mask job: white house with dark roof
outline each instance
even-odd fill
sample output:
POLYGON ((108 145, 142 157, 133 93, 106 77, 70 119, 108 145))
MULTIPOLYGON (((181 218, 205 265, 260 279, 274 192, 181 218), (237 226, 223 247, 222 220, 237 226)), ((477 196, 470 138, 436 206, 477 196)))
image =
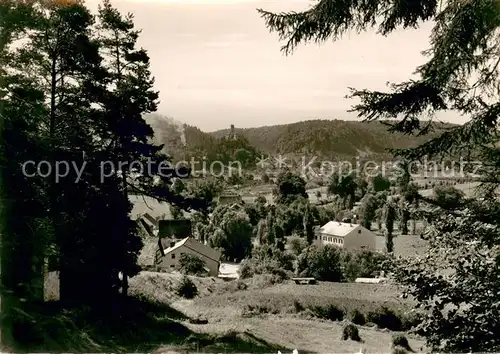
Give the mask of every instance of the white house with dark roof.
POLYGON ((179 260, 183 254, 190 254, 199 258, 204 262, 208 275, 216 277, 219 273, 220 262, 221 258, 221 253, 191 237, 187 237, 177 242, 169 241, 166 239, 161 239, 159 243, 159 249, 156 256, 155 265, 159 271, 170 272, 177 270, 180 268, 179 260), (165 243, 170 242, 169 245, 165 243))
POLYGON ((334 221, 330 221, 315 231, 314 245, 331 245, 350 250, 359 250, 363 249, 367 250, 376 251, 376 240, 377 236, 371 231, 361 225, 334 221))

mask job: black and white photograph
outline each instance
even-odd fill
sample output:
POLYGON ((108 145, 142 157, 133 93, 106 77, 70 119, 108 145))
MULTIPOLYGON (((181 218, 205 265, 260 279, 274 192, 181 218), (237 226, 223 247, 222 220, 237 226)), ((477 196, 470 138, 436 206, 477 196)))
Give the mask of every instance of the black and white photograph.
POLYGON ((307 354, 499 353, 500 341, 500 0, 0 0, 0 353, 307 354))

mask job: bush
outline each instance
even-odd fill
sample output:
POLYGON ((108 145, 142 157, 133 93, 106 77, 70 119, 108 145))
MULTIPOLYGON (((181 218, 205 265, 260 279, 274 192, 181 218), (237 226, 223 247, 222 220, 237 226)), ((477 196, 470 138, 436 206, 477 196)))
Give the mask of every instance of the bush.
POLYGON ((379 275, 382 270, 387 270, 388 262, 389 259, 387 255, 383 253, 368 251, 356 252, 352 253, 344 251, 342 260, 344 272, 344 278, 347 280, 353 281, 357 278, 364 277, 375 277, 379 275))
POLYGON ((247 279, 256 275, 272 275, 281 282, 282 281, 290 278, 290 274, 293 267, 293 256, 281 251, 275 247, 267 245, 264 245, 254 249, 252 253, 252 258, 243 261, 238 272, 239 272, 240 278, 247 279))
POLYGON ((366 321, 374 323, 380 328, 385 328, 392 331, 398 331, 402 329, 402 322, 399 316, 394 312, 386 307, 380 307, 382 308, 372 311, 367 314, 366 321))
POLYGON ((196 286, 192 281, 192 280, 187 277, 183 277, 181 281, 176 288, 175 291, 177 295, 187 299, 191 299, 198 295, 198 290, 196 286))
POLYGON ((399 347, 403 348, 408 351, 412 352, 413 351, 411 348, 407 339, 404 335, 400 334, 396 334, 392 336, 392 347, 394 348, 399 347))
POLYGON ((399 347, 394 347, 391 352, 391 354, 407 354, 408 352, 405 348, 399 347))
POLYGON ((290 238, 289 242, 290 246, 290 249, 294 254, 299 255, 300 255, 305 248, 307 248, 308 245, 306 240, 302 238, 295 236, 291 238, 290 238))
POLYGON ((294 310, 295 313, 299 313, 304 311, 305 309, 305 308, 298 300, 294 300, 293 304, 294 310))
POLYGON ((345 314, 343 310, 332 304, 330 304, 326 306, 315 306, 311 309, 316 316, 317 317, 322 319, 326 319, 332 321, 340 321, 344 319, 345 314))
POLYGON ((247 290, 248 286, 245 282, 239 279, 237 279, 236 282, 236 289, 241 291, 243 290, 247 290))
POLYGON ((247 279, 253 276, 254 274, 254 270, 250 260, 244 260, 241 264, 238 270, 238 273, 241 279, 247 279))
POLYGON ((247 304, 243 309, 243 314, 241 314, 245 317, 248 317, 259 316, 267 314, 277 314, 280 312, 278 308, 273 307, 267 304, 247 304))
POLYGON ((402 323, 402 327, 401 330, 406 331, 414 330, 417 327, 422 323, 423 319, 423 317, 421 313, 408 313, 404 315, 403 315, 401 319, 402 323))
POLYGON ((334 246, 324 246, 320 248, 313 246, 308 248, 298 257, 296 267, 296 273, 301 277, 313 277, 317 280, 324 281, 338 282, 344 280, 341 264, 341 250, 334 246))
POLYGON ((350 321, 355 324, 360 325, 365 325, 366 321, 364 314, 357 310, 358 309, 352 311, 349 317, 350 321))
POLYGON ((188 254, 182 254, 179 260, 180 267, 180 271, 185 274, 190 275, 194 275, 198 276, 206 273, 205 266, 205 262, 198 257, 194 255, 188 254))
POLYGON ((362 341, 359 335, 359 330, 354 324, 350 323, 346 325, 345 325, 342 330, 342 340, 348 340, 350 339, 355 341, 360 342, 362 341))

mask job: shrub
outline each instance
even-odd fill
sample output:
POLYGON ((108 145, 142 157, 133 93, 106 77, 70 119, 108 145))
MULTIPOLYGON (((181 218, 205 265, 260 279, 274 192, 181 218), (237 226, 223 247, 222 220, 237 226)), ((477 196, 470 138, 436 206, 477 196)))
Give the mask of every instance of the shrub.
POLYGON ((246 317, 260 316, 266 314, 277 314, 280 312, 278 308, 272 306, 267 304, 246 304, 244 308, 243 309, 243 316, 246 317))
POLYGON ((376 324, 380 328, 385 328, 392 331, 397 331, 401 330, 402 326, 402 322, 398 315, 394 312, 386 307, 382 307, 379 309, 375 310, 368 313, 366 318, 367 322, 372 322, 376 324))
POLYGON ((246 290, 248 287, 248 285, 243 281, 239 279, 237 279, 236 282, 236 289, 241 291, 242 290, 246 290))
POLYGON ((180 267, 180 271, 185 274, 190 275, 196 275, 198 276, 206 272, 204 268, 205 268, 205 262, 198 257, 194 255, 188 254, 182 254, 179 260, 180 267))
POLYGON ((254 274, 254 270, 253 268, 250 260, 244 260, 241 264, 238 270, 238 273, 241 279, 247 279, 253 276, 254 274))
POLYGON ((416 313, 412 312, 414 313, 408 313, 402 316, 401 319, 402 323, 402 327, 401 330, 406 331, 412 330, 419 326, 422 322, 423 321, 423 317, 421 313, 416 313))
POLYGON ((298 300, 294 300, 293 304, 294 310, 295 313, 299 313, 304 311, 305 309, 305 308, 298 300))
POLYGON ((273 277, 281 282, 282 281, 290 278, 290 274, 293 267, 293 255, 286 254, 286 253, 273 246, 264 245, 254 249, 251 260, 250 258, 242 262, 239 271, 240 278, 245 279, 258 275, 264 274, 269 275, 273 275, 273 277))
POLYGON ((392 344, 393 348, 399 347, 403 348, 408 351, 412 352, 413 351, 411 348, 407 339, 404 335, 400 334, 396 334, 392 336, 392 344))
POLYGON ((359 311, 359 310, 356 309, 352 311, 349 317, 351 322, 358 325, 365 325, 366 321, 364 314, 359 311))
POLYGON ((319 248, 312 246, 308 248, 298 257, 296 267, 296 273, 302 277, 313 277, 321 281, 339 282, 344 280, 341 265, 341 250, 334 246, 326 246, 319 248))
POLYGON ((392 349, 391 354, 407 354, 408 352, 405 348, 399 347, 395 347, 393 348, 392 349))
POLYGON ((348 340, 350 339, 354 341, 360 342, 362 341, 360 337, 358 328, 354 325, 354 324, 350 323, 344 326, 342 330, 342 340, 348 340))
POLYGON ((326 306, 315 306, 311 308, 313 312, 318 318, 325 319, 332 321, 338 321, 343 320, 345 314, 343 310, 332 304, 330 304, 326 306))
POLYGON ((342 262, 344 271, 344 278, 353 282, 356 278, 363 277, 375 277, 379 275, 381 271, 388 266, 388 256, 383 253, 368 251, 350 253, 345 251, 342 258, 342 262))
POLYGON ((181 281, 176 288, 175 291, 177 295, 183 297, 187 299, 191 299, 198 295, 198 290, 196 286, 192 281, 192 280, 187 277, 184 276, 181 280, 181 281))
POLYGON ((290 238, 289 242, 290 246, 290 249, 294 254, 299 255, 300 255, 305 248, 307 248, 308 245, 306 240, 302 238, 295 236, 291 238, 290 238))

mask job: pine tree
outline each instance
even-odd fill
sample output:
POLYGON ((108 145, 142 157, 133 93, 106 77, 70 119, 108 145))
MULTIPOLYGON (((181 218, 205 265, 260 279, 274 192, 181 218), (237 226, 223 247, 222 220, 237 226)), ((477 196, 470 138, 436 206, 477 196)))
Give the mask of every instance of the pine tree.
MULTIPOLYGON (((131 14, 125 17, 112 7, 109 1, 105 1, 99 6, 97 32, 100 45, 100 52, 104 59, 104 65, 108 75, 105 86, 112 88, 107 94, 103 103, 104 107, 104 118, 107 123, 106 154, 113 163, 115 171, 115 177, 120 181, 118 189, 122 195, 122 202, 130 205, 128 198, 128 182, 131 172, 129 166, 134 161, 141 161, 160 151, 161 147, 154 146, 148 142, 153 136, 153 130, 145 121, 142 115, 156 110, 158 93, 153 90, 153 81, 149 69, 149 57, 145 51, 135 49, 139 33, 134 27, 133 18, 131 14)), ((117 242, 124 244, 134 243, 139 247, 132 249, 122 248, 123 259, 121 264, 122 282, 122 293, 126 296, 128 289, 128 277, 133 276, 138 272, 138 268, 133 266, 136 262, 137 255, 142 245, 138 240, 139 236, 133 224, 117 221, 122 230, 122 239, 117 242), (122 227, 127 224, 129 228, 122 227)), ((128 219, 128 213, 127 209, 122 219, 128 219)))
MULTIPOLYGON (((57 161, 73 161, 73 151, 76 156, 94 143, 92 132, 88 128, 91 123, 90 117, 92 97, 91 87, 100 61, 95 43, 90 40, 90 27, 92 23, 92 17, 88 11, 77 3, 66 5, 44 1, 31 14, 36 25, 27 35, 25 43, 18 48, 10 50, 10 69, 18 70, 17 80, 23 82, 24 89, 28 89, 38 98, 38 108, 36 113, 27 118, 36 126, 31 137, 37 140, 39 161, 48 160, 53 167, 57 161)), ((65 222, 70 222, 77 228, 75 221, 80 219, 80 214, 71 220, 62 207, 65 193, 75 186, 57 182, 52 175, 43 181, 45 192, 38 198, 46 198, 45 202, 49 207, 49 217, 53 236, 47 239, 41 238, 37 245, 38 261, 43 263, 48 243, 56 242, 62 254, 66 251, 59 246, 70 243, 66 240, 76 234, 66 232, 65 222)), ((72 278, 68 274, 70 266, 66 267, 64 261, 72 258, 61 256, 61 289, 65 289, 66 279, 72 278)), ((38 177, 33 177, 30 182, 35 184, 38 177)), ((42 272, 44 267, 34 266, 42 272)))

